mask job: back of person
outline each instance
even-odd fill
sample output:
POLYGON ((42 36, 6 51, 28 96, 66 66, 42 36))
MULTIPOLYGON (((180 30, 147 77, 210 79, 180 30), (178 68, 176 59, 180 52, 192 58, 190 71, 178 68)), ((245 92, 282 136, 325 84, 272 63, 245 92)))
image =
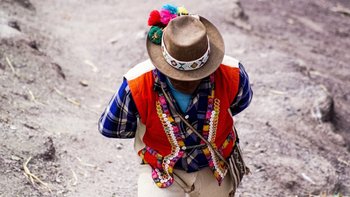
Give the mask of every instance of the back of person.
POLYGON ((238 114, 248 106, 252 98, 252 92, 247 74, 242 64, 233 58, 225 55, 224 43, 221 35, 215 26, 202 16, 190 15, 185 8, 166 4, 160 12, 156 10, 152 11, 148 22, 151 27, 147 41, 147 49, 150 59, 137 65, 125 74, 123 82, 119 90, 113 97, 99 121, 99 130, 105 137, 120 138, 135 138, 135 148, 141 159, 138 184, 138 197, 149 196, 233 196, 243 175, 247 172, 238 144, 239 140, 235 130, 232 116, 238 114))

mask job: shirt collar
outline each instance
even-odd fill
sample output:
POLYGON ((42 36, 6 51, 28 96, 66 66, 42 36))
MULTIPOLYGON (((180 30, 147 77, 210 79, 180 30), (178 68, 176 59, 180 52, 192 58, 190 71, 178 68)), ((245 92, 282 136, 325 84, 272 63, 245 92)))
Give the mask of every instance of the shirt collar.
MULTIPOLYGON (((167 79, 166 76, 157 69, 154 69, 153 71, 153 75, 155 79, 154 84, 154 91, 161 91, 161 88, 162 86, 165 91, 168 91, 169 88, 166 82, 167 79)), ((201 80, 201 82, 195 93, 196 94, 204 94, 209 95, 214 87, 214 84, 212 84, 209 76, 201 80)))

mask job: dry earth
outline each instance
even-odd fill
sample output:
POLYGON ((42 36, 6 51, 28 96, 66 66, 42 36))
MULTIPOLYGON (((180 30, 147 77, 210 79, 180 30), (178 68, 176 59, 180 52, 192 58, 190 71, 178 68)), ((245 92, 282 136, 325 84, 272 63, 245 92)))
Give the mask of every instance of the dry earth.
MULTIPOLYGON (((120 84, 123 74, 134 65, 147 57, 145 46, 146 23, 149 11, 161 8, 161 1, 63 0, 0 0, 0 197, 25 196, 123 196, 136 196, 137 163, 131 140, 104 139, 97 131, 97 121, 107 103, 120 84)), ((350 196, 350 118, 350 64, 350 0, 320 0, 314 1, 292 0, 246 0, 241 2, 224 0, 211 1, 174 1, 178 5, 184 5, 193 13, 198 13, 212 20, 220 28, 225 40, 227 53, 241 60, 249 73, 254 92, 254 98, 250 107, 236 118, 246 160, 253 173, 244 179, 237 196, 350 196)))

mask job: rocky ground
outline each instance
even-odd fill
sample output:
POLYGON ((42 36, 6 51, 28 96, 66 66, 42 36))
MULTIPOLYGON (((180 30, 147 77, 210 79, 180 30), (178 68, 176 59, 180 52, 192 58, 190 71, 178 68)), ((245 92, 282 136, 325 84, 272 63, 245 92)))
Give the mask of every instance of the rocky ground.
MULTIPOLYGON (((0 193, 0 197, 25 196, 136 196, 137 163, 132 140, 106 139, 97 132, 97 121, 109 100, 120 84, 123 74, 134 65, 147 57, 145 46, 145 35, 148 28, 146 23, 150 10, 161 8, 161 1, 141 1, 83 0, 79 1, 9 0, 0 0, 0 193)), ((350 2, 346 0, 323 0, 313 1, 291 0, 253 0, 237 1, 222 0, 218 2, 202 1, 177 1, 173 4, 184 5, 193 13, 198 13, 210 19, 222 32, 226 45, 226 53, 240 59, 249 73, 254 92, 254 98, 250 107, 236 117, 243 150, 252 172, 244 180, 236 196, 350 196, 350 118, 350 64, 350 2)))

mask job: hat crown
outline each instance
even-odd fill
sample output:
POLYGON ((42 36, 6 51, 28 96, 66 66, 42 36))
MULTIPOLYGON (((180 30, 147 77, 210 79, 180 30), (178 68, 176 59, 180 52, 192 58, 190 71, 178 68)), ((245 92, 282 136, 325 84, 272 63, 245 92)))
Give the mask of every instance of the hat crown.
POLYGON ((168 25, 164 30, 164 41, 166 49, 171 56, 176 59, 180 61, 191 61, 199 58, 203 56, 206 52, 208 48, 208 41, 206 29, 202 22, 198 19, 192 16, 180 16, 170 21, 168 25))

